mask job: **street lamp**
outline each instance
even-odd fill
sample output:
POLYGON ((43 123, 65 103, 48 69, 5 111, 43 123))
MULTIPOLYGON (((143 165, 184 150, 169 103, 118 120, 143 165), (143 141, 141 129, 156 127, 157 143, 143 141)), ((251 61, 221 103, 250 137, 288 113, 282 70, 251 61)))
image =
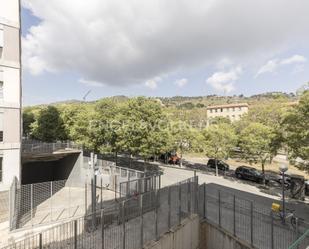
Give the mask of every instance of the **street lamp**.
POLYGON ((281 164, 279 167, 279 169, 282 174, 282 207, 283 211, 282 209, 283 219, 283 223, 285 223, 286 212, 285 211, 285 190, 284 186, 285 182, 285 173, 288 169, 288 166, 285 164, 281 164))

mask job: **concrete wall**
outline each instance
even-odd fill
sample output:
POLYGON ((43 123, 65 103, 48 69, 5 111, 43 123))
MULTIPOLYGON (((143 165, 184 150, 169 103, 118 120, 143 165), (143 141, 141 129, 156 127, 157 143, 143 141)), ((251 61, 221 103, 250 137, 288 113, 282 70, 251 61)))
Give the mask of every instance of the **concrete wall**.
MULTIPOLYGON (((79 165, 79 154, 70 154, 61 159, 52 161, 37 161, 24 163, 22 167, 22 184, 27 184, 40 182, 53 181, 69 179, 72 173, 76 170, 78 171, 79 165)), ((78 181, 78 179, 75 180, 78 181)))
POLYGON ((169 232, 164 235, 157 241, 152 241, 144 246, 144 249, 199 249, 199 225, 200 227, 199 218, 197 215, 194 215, 189 218, 185 219, 182 224, 176 227, 169 232))
POLYGON ((217 225, 211 224, 205 221, 200 224, 200 249, 254 249, 251 246, 235 237, 231 234, 223 229, 218 227, 217 225))

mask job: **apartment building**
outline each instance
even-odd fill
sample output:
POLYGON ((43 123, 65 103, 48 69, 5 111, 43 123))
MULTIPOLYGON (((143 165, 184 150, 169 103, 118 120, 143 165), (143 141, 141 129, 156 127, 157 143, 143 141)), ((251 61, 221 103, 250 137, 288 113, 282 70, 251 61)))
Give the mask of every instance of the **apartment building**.
POLYGON ((211 124, 212 120, 218 117, 224 117, 229 118, 232 122, 235 121, 239 120, 244 114, 248 112, 250 106, 246 103, 237 103, 235 104, 228 104, 224 105, 208 106, 207 109, 207 125, 211 124))
POLYGON ((21 64, 20 33, 20 4, 19 0, 0 0, 0 191, 8 190, 12 182, 14 176, 20 178, 20 158, 21 136, 21 64))

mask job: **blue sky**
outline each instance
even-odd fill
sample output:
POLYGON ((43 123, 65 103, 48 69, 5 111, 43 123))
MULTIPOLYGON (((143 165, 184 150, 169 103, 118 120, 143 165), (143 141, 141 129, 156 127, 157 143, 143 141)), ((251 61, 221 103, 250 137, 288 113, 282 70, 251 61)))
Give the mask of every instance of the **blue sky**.
MULTIPOLYGON (((242 94, 249 95, 272 91, 295 92, 300 86, 309 81, 309 54, 308 23, 300 6, 289 6, 289 1, 284 1, 287 5, 278 10, 278 19, 272 12, 261 21, 259 9, 263 4, 267 7, 269 1, 260 1, 260 5, 252 13, 256 12, 256 21, 248 8, 248 16, 242 13, 242 6, 246 2, 237 0, 231 9, 219 0, 215 3, 211 2, 200 8, 195 7, 195 1, 198 6, 200 0, 194 0, 189 8, 180 0, 177 13, 173 11, 173 6, 164 4, 164 8, 160 5, 150 5, 137 1, 130 5, 107 1, 89 0, 89 9, 79 3, 70 9, 66 4, 75 4, 72 0, 53 0, 43 3, 38 0, 25 0, 22 9, 23 61, 23 105, 29 105, 73 99, 81 99, 86 92, 92 90, 86 100, 92 100, 107 96, 120 95, 135 96, 139 95, 154 96, 197 96, 213 94, 224 95, 242 94), (220 19, 215 15, 216 11, 226 11, 230 9, 232 13, 220 19), (280 20, 279 16, 289 10, 286 20, 280 20), (234 20, 236 25, 228 23, 230 18, 234 20), (239 25, 248 19, 248 25, 239 25)), ((301 1, 305 10, 308 4, 301 1)))

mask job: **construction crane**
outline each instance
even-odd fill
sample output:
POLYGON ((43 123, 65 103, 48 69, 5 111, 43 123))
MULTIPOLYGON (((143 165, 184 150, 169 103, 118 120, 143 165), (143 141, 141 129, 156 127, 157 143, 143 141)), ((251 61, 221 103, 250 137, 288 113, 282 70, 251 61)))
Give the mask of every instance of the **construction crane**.
POLYGON ((83 96, 82 100, 83 98, 83 101, 85 101, 87 96, 90 94, 91 90, 87 91, 87 93, 83 96))

